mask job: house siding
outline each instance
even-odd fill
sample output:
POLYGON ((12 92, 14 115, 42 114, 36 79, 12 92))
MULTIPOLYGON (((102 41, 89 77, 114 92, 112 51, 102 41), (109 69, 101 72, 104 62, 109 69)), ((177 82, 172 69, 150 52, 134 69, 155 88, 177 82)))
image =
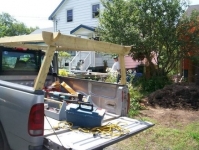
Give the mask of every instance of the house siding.
MULTIPOLYGON (((69 1, 65 1, 65 2, 58 10, 53 20, 54 21, 54 23, 57 19, 57 27, 53 28, 58 30, 56 31, 59 31, 64 34, 68 34, 69 35, 71 30, 72 30, 81 24, 89 26, 92 26, 97 27, 98 23, 98 19, 94 18, 92 18, 92 5, 96 4, 100 4, 100 9, 102 9, 102 4, 101 6, 100 0, 75 0, 77 1, 71 0, 67 0, 69 1), (67 12, 68 9, 73 9, 73 21, 71 22, 67 22, 66 16, 67 12)), ((54 24, 54 25, 56 24, 55 22, 54 24)))
MULTIPOLYGON (((100 1, 101 0, 67 0, 58 8, 57 12, 55 12, 54 16, 49 17, 52 18, 53 18, 54 26, 54 30, 55 32, 59 31, 64 34, 70 35, 70 32, 82 24, 83 25, 89 26, 92 27, 97 27, 99 23, 98 19, 96 18, 92 18, 92 5, 99 4, 100 4, 100 11, 103 11, 104 8, 100 1), (71 22, 67 22, 67 10, 69 10, 72 9, 73 11, 73 21, 71 22)), ((98 56, 100 55, 93 52, 92 55, 91 65, 90 67, 102 66, 104 65, 103 61, 106 60, 109 68, 111 68, 114 62, 110 55, 98 56)), ((128 56, 129 57, 125 57, 125 64, 126 68, 135 68, 141 63, 133 60, 132 59, 132 58, 128 56)), ((83 33, 84 29, 80 29, 78 30, 82 32, 80 33, 83 33)), ((90 37, 85 37, 81 35, 82 38, 92 38, 90 37)), ((88 35, 91 36, 93 35, 88 35)))
MULTIPOLYGON (((103 10, 103 6, 100 1, 101 0, 66 0, 58 9, 55 13, 54 16, 50 16, 53 18, 54 30, 56 32, 60 31, 63 35, 64 34, 70 35, 70 32, 81 24, 84 25, 92 27, 97 27, 99 23, 98 19, 96 18, 92 18, 92 5, 99 4, 100 10, 101 11, 103 10), (67 10, 69 10, 72 9, 73 11, 73 21, 71 22, 67 22, 67 10)), ((113 63, 113 60, 109 58, 111 57, 109 56, 103 57, 96 57, 95 53, 92 53, 92 63, 91 67, 102 66, 103 66, 103 60, 107 59, 108 60, 109 67, 111 67, 113 63)), ((83 38, 92 38, 90 37, 86 37, 82 35, 80 36, 83 38)), ((81 30, 80 28, 79 31, 81 30)), ((93 35, 88 35, 91 36, 93 35)))

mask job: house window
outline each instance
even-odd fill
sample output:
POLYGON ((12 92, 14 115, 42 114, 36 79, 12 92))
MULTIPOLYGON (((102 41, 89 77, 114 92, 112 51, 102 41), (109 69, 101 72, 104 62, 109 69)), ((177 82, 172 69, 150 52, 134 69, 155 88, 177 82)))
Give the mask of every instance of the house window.
POLYGON ((72 22, 73 20, 73 10, 71 9, 72 10, 67 10, 67 22, 72 22))
POLYGON ((97 18, 99 15, 99 6, 100 8, 99 4, 94 4, 96 5, 92 5, 92 18, 97 18))

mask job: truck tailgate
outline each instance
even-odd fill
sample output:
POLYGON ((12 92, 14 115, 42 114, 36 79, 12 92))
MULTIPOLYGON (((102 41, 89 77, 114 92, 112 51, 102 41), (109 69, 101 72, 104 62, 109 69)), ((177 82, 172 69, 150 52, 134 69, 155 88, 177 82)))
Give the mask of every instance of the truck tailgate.
POLYGON ((46 118, 45 120, 44 145, 49 149, 58 150, 67 149, 84 150, 101 149, 118 142, 129 137, 134 135, 155 125, 149 122, 141 121, 133 119, 126 117, 120 117, 115 119, 104 122, 103 125, 110 123, 114 123, 115 124, 119 123, 119 122, 123 124, 123 128, 127 129, 130 133, 120 136, 113 137, 107 138, 98 136, 94 137, 92 133, 84 133, 80 131, 76 130, 63 129, 57 130, 56 130, 54 134, 53 130, 50 130, 52 126, 57 125, 58 121, 51 118, 46 118))

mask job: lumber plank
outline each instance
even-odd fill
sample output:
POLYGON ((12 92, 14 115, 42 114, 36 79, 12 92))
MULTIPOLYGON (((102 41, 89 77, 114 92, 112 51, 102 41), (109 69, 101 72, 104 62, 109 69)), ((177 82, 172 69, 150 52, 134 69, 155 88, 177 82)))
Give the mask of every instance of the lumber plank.
POLYGON ((124 59, 124 55, 120 54, 119 56, 119 60, 121 72, 121 80, 120 84, 124 85, 125 83, 126 85, 126 72, 124 59))
POLYGON ((34 49, 40 49, 40 48, 44 49, 44 50, 48 48, 48 44, 49 45, 56 46, 58 51, 59 50, 65 50, 84 51, 93 51, 109 53, 122 54, 128 54, 131 48, 131 46, 124 46, 106 42, 98 41, 87 39, 66 35, 62 35, 61 33, 55 32, 55 33, 43 31, 42 34, 37 34, 27 35, 8 37, 0 38, 0 45, 4 45, 12 47, 16 47, 20 46, 26 48, 29 46, 29 48, 34 49), (29 42, 45 42, 47 45, 41 47, 38 43, 38 47, 34 44, 29 45, 28 41, 29 42), (10 45, 5 45, 8 44, 10 45))
POLYGON ((35 81, 34 88, 36 90, 42 90, 44 85, 45 79, 46 81, 47 73, 48 75, 50 65, 53 58, 54 53, 56 49, 57 48, 53 46, 49 46, 45 54, 42 64, 37 77, 35 81))
POLYGON ((56 41, 54 44, 54 46, 59 46, 63 49, 66 49, 80 51, 94 51, 110 53, 121 54, 128 54, 131 48, 131 46, 124 46, 111 43, 104 42, 100 41, 95 41, 93 40, 80 38, 66 35, 60 35, 60 36, 56 41))
POLYGON ((61 34, 62 33, 56 32, 54 33, 43 31, 42 32, 43 41, 48 45, 51 45, 56 46, 56 43, 55 42, 60 38, 61 34), (54 41, 54 45, 53 43, 54 41))
POLYGON ((57 33, 47 32, 43 31, 42 34, 37 34, 27 35, 8 37, 0 38, 0 45, 6 46, 7 47, 11 47, 15 48, 16 47, 27 48, 37 50, 45 50, 46 54, 45 56, 41 67, 37 78, 34 87, 36 89, 42 89, 44 84, 44 79, 46 78, 48 70, 54 54, 55 50, 59 51, 63 50, 78 51, 95 51, 99 52, 110 53, 119 54, 120 63, 121 69, 121 84, 125 84, 126 82, 126 74, 124 60, 124 55, 128 54, 130 51, 132 47, 130 46, 125 46, 116 44, 93 40, 80 38, 72 36, 66 35, 62 35, 61 33, 57 33), (43 42, 47 45, 34 44, 34 43, 38 43, 36 42, 43 42))
POLYGON ((47 44, 49 45, 47 49, 40 69, 34 85, 34 89, 36 90, 40 90, 43 89, 43 86, 46 78, 49 71, 49 68, 53 58, 55 50, 56 50, 56 46, 51 46, 53 42, 54 42, 58 39, 61 34, 59 33, 54 33, 54 34, 50 32, 47 32, 43 31, 42 33, 43 41, 47 44))
POLYGON ((32 34, 30 35, 26 35, 16 36, 8 37, 0 38, 0 44, 3 43, 14 43, 21 42, 19 43, 28 42, 43 42, 42 34, 32 34))
POLYGON ((47 46, 33 44, 29 44, 15 43, 8 43, 4 44, 0 44, 1 46, 13 48, 17 47, 20 48, 25 48, 33 50, 46 50, 47 48, 47 46))

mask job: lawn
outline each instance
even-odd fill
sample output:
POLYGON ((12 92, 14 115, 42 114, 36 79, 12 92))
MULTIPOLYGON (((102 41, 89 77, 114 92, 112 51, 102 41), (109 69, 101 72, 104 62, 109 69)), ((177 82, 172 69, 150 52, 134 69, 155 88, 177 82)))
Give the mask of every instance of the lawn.
POLYGON ((130 138, 113 145, 106 148, 106 150, 199 150, 199 112, 197 111, 190 112, 180 110, 180 114, 178 110, 177 110, 160 109, 162 110, 152 113, 149 111, 145 111, 145 113, 136 117, 137 119, 149 121, 155 123, 155 126, 136 135, 130 138), (167 115, 166 118, 162 116, 167 115), (187 115, 184 118, 183 115, 187 115), (160 112, 162 113, 156 113, 160 112))

